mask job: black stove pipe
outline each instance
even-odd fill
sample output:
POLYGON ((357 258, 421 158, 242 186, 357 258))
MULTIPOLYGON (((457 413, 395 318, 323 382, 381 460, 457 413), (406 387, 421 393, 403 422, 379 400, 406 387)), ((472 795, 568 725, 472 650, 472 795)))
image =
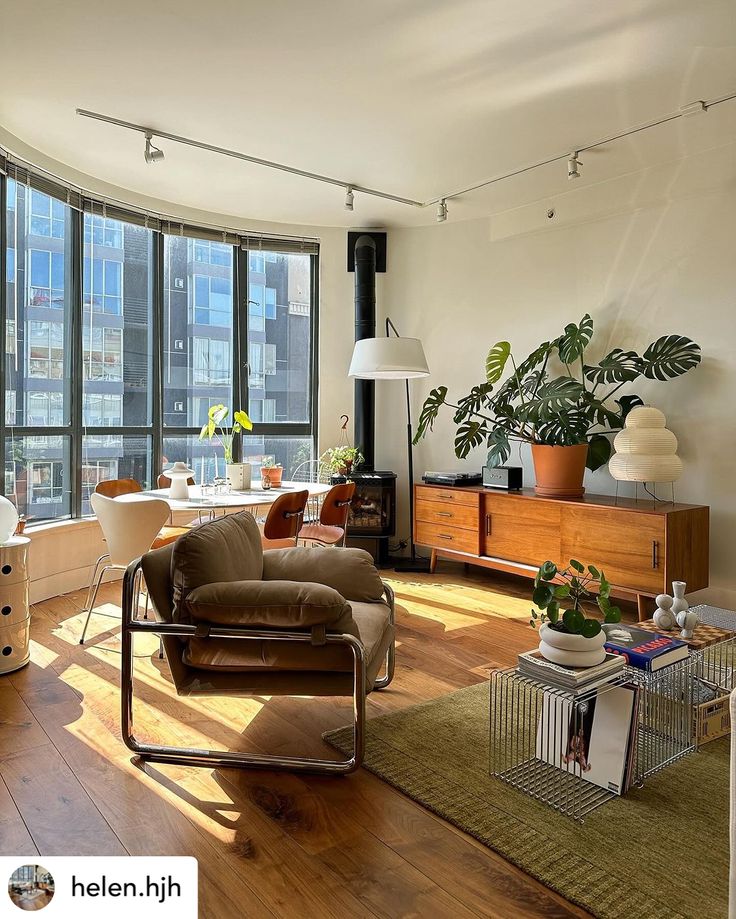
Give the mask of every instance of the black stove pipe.
MULTIPOLYGON (((376 308, 375 285, 376 263, 376 244, 369 235, 361 235, 355 242, 355 341, 376 337, 376 308)), ((375 454, 375 384, 374 380, 356 379, 354 385, 354 443, 364 456, 361 471, 370 471, 374 470, 375 454)))

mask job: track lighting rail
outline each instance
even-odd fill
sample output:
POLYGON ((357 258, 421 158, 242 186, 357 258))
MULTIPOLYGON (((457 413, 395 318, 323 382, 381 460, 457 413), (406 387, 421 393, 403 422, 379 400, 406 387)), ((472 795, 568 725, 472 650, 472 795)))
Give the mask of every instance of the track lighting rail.
POLYGON ((579 144, 572 149, 479 182, 469 186, 422 201, 415 200, 333 177, 308 171, 194 139, 116 118, 108 115, 77 108, 78 115, 142 133, 146 139, 146 162, 153 162, 163 159, 164 152, 153 146, 154 154, 150 155, 152 137, 194 147, 335 186, 345 189, 345 208, 353 210, 353 193, 357 192, 417 208, 424 208, 437 205, 436 220, 443 223, 447 218, 448 202, 475 191, 556 162, 563 161, 567 163, 569 179, 580 176, 579 167, 583 165, 579 157, 582 153, 679 119, 703 113, 720 104, 736 99, 736 91, 707 101, 695 101, 683 106, 676 111, 586 144, 579 144))

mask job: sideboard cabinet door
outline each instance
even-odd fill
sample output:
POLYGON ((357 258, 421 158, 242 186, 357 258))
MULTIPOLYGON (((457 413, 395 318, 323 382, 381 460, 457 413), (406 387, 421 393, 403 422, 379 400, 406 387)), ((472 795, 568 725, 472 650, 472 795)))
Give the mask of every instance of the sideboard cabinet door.
POLYGON ((583 563, 602 567, 610 583, 643 593, 656 594, 664 590, 666 519, 664 515, 622 510, 617 508, 570 506, 564 508, 562 515, 562 553, 564 560, 576 559, 583 563))
POLYGON ((481 522, 482 527, 481 546, 483 555, 516 562, 536 567, 546 560, 561 561, 560 526, 561 506, 559 502, 544 501, 506 494, 489 494, 483 495, 481 522))

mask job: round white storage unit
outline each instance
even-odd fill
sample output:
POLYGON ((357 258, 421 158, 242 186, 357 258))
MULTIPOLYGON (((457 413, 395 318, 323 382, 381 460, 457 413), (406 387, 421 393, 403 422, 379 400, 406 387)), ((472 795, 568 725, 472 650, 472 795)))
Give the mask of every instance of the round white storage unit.
POLYGON ((30 658, 29 644, 30 630, 28 556, 29 537, 13 536, 4 544, 0 546, 0 674, 16 670, 27 664, 30 658))

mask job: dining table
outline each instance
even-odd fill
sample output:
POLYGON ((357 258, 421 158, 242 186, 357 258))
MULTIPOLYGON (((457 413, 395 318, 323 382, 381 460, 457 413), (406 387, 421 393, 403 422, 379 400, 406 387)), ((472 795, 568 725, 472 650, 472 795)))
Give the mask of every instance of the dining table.
POLYGON ((202 487, 198 485, 188 485, 189 496, 186 500, 169 497, 169 488, 152 489, 119 496, 117 500, 133 500, 151 497, 164 499, 169 504, 174 522, 185 514, 197 513, 200 520, 210 519, 240 510, 250 510, 254 512, 259 508, 268 509, 281 495, 304 490, 308 491, 310 504, 316 502, 330 491, 330 484, 303 482, 283 481, 281 486, 263 489, 260 484, 254 484, 251 488, 243 490, 232 490, 226 494, 202 493, 202 487))

